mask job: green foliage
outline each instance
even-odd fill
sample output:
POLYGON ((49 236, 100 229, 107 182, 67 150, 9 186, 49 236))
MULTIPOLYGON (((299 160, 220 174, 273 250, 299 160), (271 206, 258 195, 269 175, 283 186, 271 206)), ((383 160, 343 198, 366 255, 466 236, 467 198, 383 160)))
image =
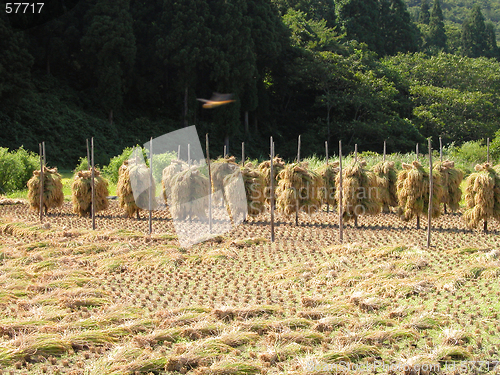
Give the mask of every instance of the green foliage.
POLYGON ((434 0, 433 6, 431 11, 429 25, 428 34, 426 38, 426 46, 436 48, 437 50, 446 51, 447 47, 447 40, 444 23, 444 18, 440 4, 440 0, 434 0))
POLYGON ((483 141, 468 141, 459 146, 450 145, 448 148, 448 152, 451 157, 462 161, 471 164, 478 164, 486 162, 487 158, 487 147, 483 141))
POLYGON ((0 193, 4 194, 13 192, 13 191, 25 189, 28 181, 32 176, 33 171, 39 167, 40 163, 39 158, 37 155, 26 150, 22 147, 14 151, 10 151, 6 148, 0 147, 0 193))
POLYGON ((102 175, 112 183, 116 184, 118 181, 118 172, 120 167, 123 163, 123 161, 128 160, 132 153, 134 148, 130 147, 124 149, 120 155, 115 156, 110 159, 109 164, 102 168, 102 175))
POLYGON ((170 165, 171 161, 175 159, 177 159, 177 154, 172 152, 168 152, 166 153, 160 154, 156 155, 156 153, 153 157, 153 178, 156 182, 160 182, 162 178, 162 173, 164 168, 170 165))
POLYGON ((80 157, 77 165, 73 171, 73 173, 76 173, 80 171, 88 170, 90 169, 87 157, 80 157))

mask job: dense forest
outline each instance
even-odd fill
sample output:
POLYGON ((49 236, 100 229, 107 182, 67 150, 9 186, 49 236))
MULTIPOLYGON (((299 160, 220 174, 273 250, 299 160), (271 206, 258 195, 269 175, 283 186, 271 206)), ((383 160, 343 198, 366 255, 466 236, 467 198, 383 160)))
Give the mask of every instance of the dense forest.
POLYGON ((500 1, 386 0, 149 0, 60 0, 32 14, 17 13, 1 0, 0 21, 0 147, 38 149, 38 142, 46 141, 49 164, 71 169, 85 153, 85 139, 94 136, 97 149, 96 161, 102 165, 123 149, 184 126, 195 124, 201 137, 210 132, 213 152, 221 154, 223 143, 229 146, 229 152, 239 153, 240 142, 245 141, 247 156, 258 157, 266 154, 269 136, 274 135, 277 154, 290 159, 295 154, 297 135, 302 134, 303 154, 323 153, 324 140, 330 140, 332 152, 340 138, 349 152, 357 143, 360 150, 381 151, 385 139, 389 152, 408 151, 431 136, 435 145, 440 135, 447 144, 494 137, 499 128, 500 76, 499 51, 496 40, 500 11, 500 1), (208 98, 215 92, 234 94, 235 102, 215 109, 203 109, 197 98, 208 98))

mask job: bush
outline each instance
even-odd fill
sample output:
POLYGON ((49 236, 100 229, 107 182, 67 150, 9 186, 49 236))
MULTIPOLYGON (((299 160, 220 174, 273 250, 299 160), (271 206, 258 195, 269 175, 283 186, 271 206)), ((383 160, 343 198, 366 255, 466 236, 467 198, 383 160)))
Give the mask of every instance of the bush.
POLYGON ((177 154, 172 152, 166 152, 168 153, 158 154, 159 155, 154 154, 153 157, 153 177, 156 182, 160 182, 162 178, 162 173, 164 168, 170 165, 171 161, 175 159, 177 159, 177 154))
POLYGON ((39 157, 35 154, 26 150, 22 147, 14 151, 10 151, 6 148, 0 148, 0 193, 5 194, 18 190, 24 190, 28 181, 31 177, 34 170, 39 168, 39 157))
POLYGON ((80 171, 87 170, 89 169, 89 165, 88 162, 87 157, 80 157, 79 160, 78 164, 76 167, 73 171, 74 174, 80 171))
POLYGON ((110 163, 102 168, 102 173, 105 178, 109 180, 109 182, 116 184, 118 181, 118 172, 120 167, 123 163, 123 161, 129 158, 133 151, 133 147, 129 147, 124 149, 120 155, 111 158, 110 163))

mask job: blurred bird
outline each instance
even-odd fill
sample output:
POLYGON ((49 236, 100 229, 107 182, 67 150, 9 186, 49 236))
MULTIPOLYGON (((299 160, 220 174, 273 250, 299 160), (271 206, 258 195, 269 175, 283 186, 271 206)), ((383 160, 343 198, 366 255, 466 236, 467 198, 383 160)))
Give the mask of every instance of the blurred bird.
POLYGON ((205 108, 213 108, 230 103, 236 101, 231 98, 233 98, 233 94, 226 94, 214 93, 212 97, 209 99, 205 99, 197 98, 198 101, 200 101, 204 103, 202 107, 205 108))

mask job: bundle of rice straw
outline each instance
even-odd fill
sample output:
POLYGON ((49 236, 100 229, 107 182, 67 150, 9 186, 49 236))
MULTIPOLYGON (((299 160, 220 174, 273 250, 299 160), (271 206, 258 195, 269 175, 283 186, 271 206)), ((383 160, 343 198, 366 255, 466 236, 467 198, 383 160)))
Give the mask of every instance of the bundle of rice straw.
MULTIPOLYGON (((44 173, 43 184, 43 206, 46 215, 49 208, 54 208, 61 207, 64 201, 63 188, 61 176, 58 172, 57 168, 50 169, 44 166, 43 169, 44 173)), ((33 171, 33 175, 27 183, 28 191, 28 199, 31 209, 39 211, 40 209, 40 170, 33 171)))
POLYGON ((201 173, 200 167, 193 166, 176 174, 171 181, 171 192, 169 198, 169 206, 172 216, 177 219, 186 219, 189 215, 192 219, 195 215, 200 219, 207 219, 206 210, 208 207, 209 183, 209 179, 201 173))
POLYGON ((483 164, 478 164, 475 168, 476 172, 471 174, 466 180, 465 199, 467 208, 463 216, 465 223, 469 229, 476 228, 480 221, 484 219, 484 229, 487 230, 487 222, 489 218, 494 218, 500 221, 500 174, 488 163, 483 164))
POLYGON ((339 172, 339 163, 340 162, 336 161, 327 165, 320 166, 316 172, 322 177, 324 189, 321 190, 321 201, 330 205, 335 206, 336 202, 335 197, 335 181, 336 177, 339 172))
POLYGON ((390 207, 395 207, 398 205, 397 190, 396 183, 397 185, 397 173, 395 167, 395 163, 392 161, 387 161, 385 162, 381 162, 375 165, 372 170, 375 176, 375 182, 379 189, 379 197, 380 201, 383 206, 383 212, 390 212, 390 207))
MULTIPOLYGON (((86 170, 84 171, 79 171, 75 176, 72 185, 72 195, 73 211, 80 216, 90 215, 92 207, 91 174, 91 170, 86 170)), ((96 169, 94 173, 95 193, 95 212, 101 211, 108 208, 108 202, 107 197, 109 194, 107 180, 100 176, 100 172, 96 169)))
POLYGON ((323 180, 320 174, 308 169, 308 164, 304 162, 288 164, 279 174, 278 179, 278 185, 276 190, 277 200, 277 207, 287 216, 294 214, 297 210, 297 205, 299 210, 311 214, 317 211, 321 208, 321 199, 323 187, 323 180))
POLYGON ((461 199, 462 193, 460 186, 463 179, 464 175, 463 171, 455 168, 453 161, 448 160, 436 163, 434 170, 438 171, 441 175, 441 181, 443 188, 443 193, 441 201, 445 206, 445 213, 446 211, 446 207, 449 207, 452 211, 456 211, 460 208, 459 203, 461 199))
MULTIPOLYGON (((264 178, 264 183, 265 185, 264 192, 266 204, 270 204, 270 175, 271 171, 270 166, 270 159, 259 164, 258 168, 261 172, 264 178)), ((276 187, 279 181, 279 175, 281 171, 285 168, 285 163, 282 159, 277 156, 275 156, 273 160, 273 173, 275 180, 274 186, 276 187)), ((275 203, 277 196, 275 193, 275 203)))
POLYGON ((181 160, 172 160, 168 166, 163 169, 162 176, 162 182, 163 196, 165 203, 168 203, 168 199, 170 195, 171 191, 172 183, 173 178, 179 173, 188 169, 188 164, 181 160))
MULTIPOLYGON (((342 193, 342 214, 345 221, 354 219, 357 226, 357 216, 366 215, 375 215, 379 213, 381 209, 381 203, 379 197, 379 191, 374 174, 364 168, 367 163, 363 160, 355 160, 352 164, 344 169, 342 175, 343 180, 342 193)), ((336 178, 336 197, 337 203, 340 199, 340 173, 336 178)))
MULTIPOLYGON (((398 203, 398 214, 403 221, 408 221, 417 216, 417 228, 419 228, 419 217, 428 215, 429 195, 429 174, 417 160, 411 164, 402 163, 403 170, 398 173, 397 185, 398 203)), ((439 217, 441 213, 440 204, 442 198, 443 190, 441 183, 441 177, 438 171, 433 171, 433 195, 431 216, 434 218, 439 217)))
POLYGON ((248 216, 256 216, 260 214, 265 212, 265 195, 264 190, 266 186, 264 181, 264 177, 262 173, 259 169, 255 168, 253 164, 249 162, 245 166, 241 168, 241 172, 243 179, 245 187, 246 196, 248 212, 248 216))
POLYGON ((224 191, 224 178, 230 174, 232 174, 237 168, 237 164, 234 156, 226 156, 228 157, 216 159, 211 165, 212 187, 213 192, 220 191, 218 190, 224 191))
POLYGON ((144 163, 138 163, 138 164, 125 160, 119 170, 119 177, 117 185, 117 193, 120 207, 125 209, 128 217, 132 217, 135 213, 139 219, 140 217, 139 213, 143 207, 144 208, 148 207, 149 203, 149 191, 152 195, 152 198, 155 197, 155 186, 154 182, 151 188, 149 183, 150 175, 149 170, 144 163), (134 197, 133 188, 142 192, 139 196, 137 200, 134 197), (134 184, 131 183, 131 175, 134 179, 134 184))

